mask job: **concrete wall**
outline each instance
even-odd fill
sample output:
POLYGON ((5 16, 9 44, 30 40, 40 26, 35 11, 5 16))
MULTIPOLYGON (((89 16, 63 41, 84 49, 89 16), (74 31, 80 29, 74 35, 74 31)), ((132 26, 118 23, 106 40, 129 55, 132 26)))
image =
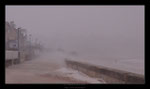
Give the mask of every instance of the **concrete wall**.
POLYGON ((114 69, 105 67, 103 66, 98 66, 92 65, 88 63, 84 63, 70 60, 65 60, 67 66, 73 69, 78 70, 88 75, 89 76, 97 78, 101 78, 106 81, 106 82, 111 84, 115 83, 116 85, 116 83, 121 84, 144 84, 145 82, 144 76, 142 75, 137 74, 125 71, 119 70, 114 69))

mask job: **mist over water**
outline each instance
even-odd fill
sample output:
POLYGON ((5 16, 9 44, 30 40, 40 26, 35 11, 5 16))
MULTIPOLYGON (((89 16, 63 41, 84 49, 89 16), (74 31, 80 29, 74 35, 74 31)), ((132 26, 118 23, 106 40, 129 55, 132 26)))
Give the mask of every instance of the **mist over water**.
MULTIPOLYGON (((15 21, 16 25, 25 28, 28 32, 32 34, 33 39, 38 38, 47 49, 51 49, 49 52, 41 54, 42 59, 43 61, 50 60, 59 64, 63 63, 64 58, 68 58, 71 57, 77 60, 81 60, 80 59, 91 62, 91 61, 98 64, 102 63, 105 65, 109 64, 113 61, 123 61, 127 60, 127 62, 122 62, 130 65, 134 65, 134 69, 139 66, 142 71, 144 71, 144 6, 6 6, 6 21, 15 21), (105 61, 104 63, 101 61, 105 61)), ((111 64, 114 65, 116 64, 111 64)))

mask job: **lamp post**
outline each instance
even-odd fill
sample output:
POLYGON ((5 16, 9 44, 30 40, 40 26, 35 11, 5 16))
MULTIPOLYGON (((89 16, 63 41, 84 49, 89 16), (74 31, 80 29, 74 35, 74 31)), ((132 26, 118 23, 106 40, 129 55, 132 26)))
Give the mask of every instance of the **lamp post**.
POLYGON ((31 47, 32 49, 31 44, 31 34, 29 34, 29 54, 30 52, 29 57, 29 61, 31 58, 32 54, 32 50, 31 47))
POLYGON ((20 28, 18 28, 18 59, 17 63, 20 63, 20 59, 21 61, 20 56, 20 28))

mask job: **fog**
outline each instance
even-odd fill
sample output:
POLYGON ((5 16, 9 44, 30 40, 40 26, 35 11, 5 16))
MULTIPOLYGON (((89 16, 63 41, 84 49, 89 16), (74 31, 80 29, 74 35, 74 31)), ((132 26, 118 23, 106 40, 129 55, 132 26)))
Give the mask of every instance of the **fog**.
MULTIPOLYGON (((76 56, 81 58, 84 57, 84 60, 109 60, 120 59, 118 60, 135 59, 144 63, 144 6, 88 6, 69 6, 6 6, 6 21, 14 21, 17 27, 21 27, 27 29, 28 33, 32 34, 33 39, 37 38, 46 48, 49 48, 55 51, 61 48, 67 56, 71 52, 76 52, 76 56)), ((142 63, 142 69, 144 67, 142 63)))

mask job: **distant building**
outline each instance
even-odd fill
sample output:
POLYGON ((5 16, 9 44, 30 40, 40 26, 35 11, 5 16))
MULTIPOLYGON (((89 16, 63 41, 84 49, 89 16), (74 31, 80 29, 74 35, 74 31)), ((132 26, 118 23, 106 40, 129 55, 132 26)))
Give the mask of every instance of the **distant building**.
POLYGON ((19 28, 18 27, 19 33, 18 37, 19 35, 19 48, 20 56, 20 60, 21 62, 25 61, 26 57, 28 51, 26 50, 28 49, 27 44, 27 34, 26 36, 27 33, 25 29, 19 28))

